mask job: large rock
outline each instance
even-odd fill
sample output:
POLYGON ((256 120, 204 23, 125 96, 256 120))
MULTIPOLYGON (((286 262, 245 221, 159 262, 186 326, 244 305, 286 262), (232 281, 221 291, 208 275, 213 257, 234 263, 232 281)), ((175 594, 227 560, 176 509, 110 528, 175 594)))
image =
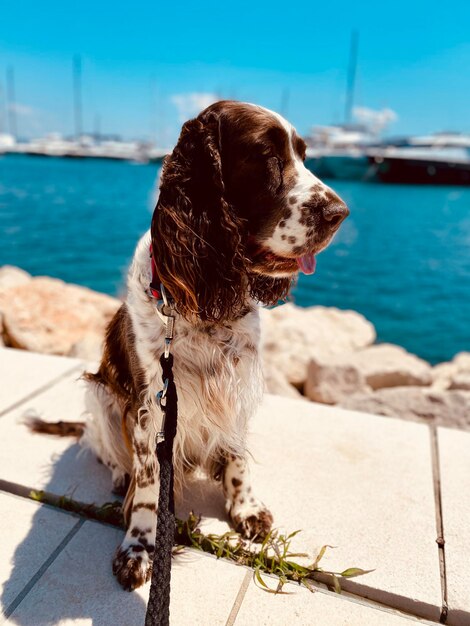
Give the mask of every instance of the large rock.
POLYGON ((398 417, 405 419, 432 422, 441 425, 470 429, 470 391, 438 391, 431 388, 419 387, 396 387, 376 391, 372 393, 365 393, 357 394, 343 400, 340 405, 344 408, 376 414, 398 417))
POLYGON ((0 267, 0 291, 1 291, 20 285, 28 283, 32 278, 30 274, 20 268, 13 266, 7 265, 0 267))
POLYGON ((449 388, 451 390, 470 390, 470 372, 461 372, 453 376, 449 388))
POLYGON ((268 365, 264 367, 264 374, 265 388, 268 393, 279 395, 296 399, 301 399, 305 400, 304 396, 298 391, 298 389, 289 383, 286 378, 280 371, 268 365))
POLYGON ((80 338, 77 342, 73 344, 69 352, 69 356, 78 358, 83 360, 99 362, 101 359, 103 348, 104 336, 103 332, 98 333, 94 332, 92 333, 88 333, 80 338))
POLYGON ((368 347, 362 350, 348 353, 316 356, 311 359, 308 367, 307 378, 304 388, 305 395, 312 400, 329 404, 334 404, 355 393, 366 393, 375 389, 408 385, 429 385, 431 381, 431 367, 426 362, 407 352, 401 347, 389 344, 381 344, 368 347))
POLYGON ((345 361, 362 373, 368 385, 374 389, 410 385, 419 386, 430 385, 432 381, 431 372, 431 367, 427 362, 408 352, 400 346, 389 344, 378 344, 344 357, 345 361))
POLYGON ((376 335, 373 325, 361 315, 353 311, 342 311, 336 308, 316 307, 302 308, 289 303, 274 309, 262 311, 263 355, 265 362, 282 373, 291 384, 302 387, 307 377, 307 367, 311 358, 320 355, 329 355, 350 352, 369 345, 375 341, 376 335))
POLYGON ((304 393, 310 400, 327 404, 335 404, 355 393, 372 391, 370 387, 366 382, 365 378, 361 372, 354 366, 333 357, 329 360, 317 358, 312 358, 309 364, 307 372, 307 379, 304 388, 304 393))
POLYGON ((433 381, 432 385, 436 390, 455 389, 470 389, 470 353, 466 352, 461 352, 455 356, 451 362, 447 362, 441 363, 435 366, 432 371, 432 377, 433 381))
MULTIPOLYGON (((0 316, 3 320, 3 338, 6 345, 43 353, 69 355, 75 345, 75 353, 86 357, 86 353, 78 351, 88 335, 92 336, 94 345, 104 336, 105 327, 120 305, 118 300, 83 287, 67 284, 60 280, 43 277, 38 277, 0 287, 0 316)), ((97 355, 94 349, 92 359, 97 355)))

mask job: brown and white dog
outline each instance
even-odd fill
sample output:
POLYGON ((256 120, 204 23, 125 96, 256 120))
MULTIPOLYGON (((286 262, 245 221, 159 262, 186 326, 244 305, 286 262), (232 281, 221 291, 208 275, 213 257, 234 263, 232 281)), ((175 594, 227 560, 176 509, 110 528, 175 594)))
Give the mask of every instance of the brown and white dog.
POLYGON ((155 453, 155 441, 162 417, 155 398, 162 385, 159 358, 164 348, 164 329, 148 286, 152 277, 149 249, 151 245, 161 283, 175 301, 177 312, 172 350, 178 399, 178 429, 174 445, 175 481, 180 487, 187 472, 200 467, 221 482, 227 510, 236 530, 248 538, 262 538, 272 526, 272 514, 252 490, 247 462, 246 439, 248 421, 259 405, 263 390, 259 353, 260 330, 258 304, 272 305, 286 297, 299 270, 313 273, 316 254, 326 247, 349 211, 339 197, 304 167, 306 145, 283 117, 259 106, 224 100, 206 108, 198 117, 185 123, 174 151, 164 162, 158 202, 153 215, 151 230, 139 241, 128 277, 128 296, 108 328, 102 361, 97 373, 85 375, 88 382, 87 404, 90 415, 81 440, 112 470, 114 488, 121 491, 131 477, 124 504, 128 529, 114 559, 113 570, 122 586, 130 591, 149 579, 157 516, 158 468, 155 453))

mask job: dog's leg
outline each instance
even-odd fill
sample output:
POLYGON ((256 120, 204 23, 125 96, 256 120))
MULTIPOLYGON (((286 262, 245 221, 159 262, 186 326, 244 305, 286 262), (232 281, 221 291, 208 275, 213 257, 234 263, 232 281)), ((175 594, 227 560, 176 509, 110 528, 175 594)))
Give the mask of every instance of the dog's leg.
POLYGON ((85 398, 85 402, 88 418, 79 444, 93 451, 99 462, 108 467, 112 474, 113 493, 124 496, 126 493, 130 478, 129 473, 132 466, 131 456, 122 436, 123 407, 108 388, 105 383, 100 381, 98 374, 85 374, 84 377, 87 382, 87 388, 85 398))
POLYGON ((156 527, 156 516, 158 492, 158 465, 154 447, 151 443, 151 433, 146 427, 148 420, 148 415, 141 415, 135 425, 133 446, 134 450, 134 477, 135 491, 130 509, 130 519, 127 532, 121 545, 118 549, 113 562, 113 571, 121 585, 126 589, 130 591, 140 586, 150 579, 156 527))
POLYGON ((270 530, 273 522, 272 514, 262 502, 253 495, 247 459, 231 455, 227 461, 224 469, 222 478, 224 494, 226 499, 226 509, 232 520, 236 531, 246 538, 262 540, 270 530))

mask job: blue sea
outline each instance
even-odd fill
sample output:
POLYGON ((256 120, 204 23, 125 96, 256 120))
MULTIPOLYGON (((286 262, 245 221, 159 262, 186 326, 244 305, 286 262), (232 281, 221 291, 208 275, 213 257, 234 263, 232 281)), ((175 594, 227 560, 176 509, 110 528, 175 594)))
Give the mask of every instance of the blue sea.
MULTIPOLYGON (((301 306, 322 305, 358 310, 374 323, 380 340, 399 344, 433 363, 450 359, 457 352, 470 349, 470 188, 401 186, 343 181, 327 181, 350 206, 351 213, 330 247, 319 256, 315 276, 301 276, 292 299, 301 306)), ((0 264, 19 265, 34 275, 50 275, 114 295, 123 294, 125 272, 139 236, 149 227, 155 194, 157 166, 108 161, 50 159, 38 157, 4 156, 0 160, 0 264)))

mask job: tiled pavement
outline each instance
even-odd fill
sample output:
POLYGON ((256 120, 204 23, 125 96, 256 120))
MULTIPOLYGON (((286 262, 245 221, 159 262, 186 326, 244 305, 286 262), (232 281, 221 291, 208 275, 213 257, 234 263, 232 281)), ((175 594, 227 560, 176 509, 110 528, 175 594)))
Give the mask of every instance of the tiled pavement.
MULTIPOLYGON (((290 531, 302 529, 293 548, 314 554, 323 543, 337 546, 327 551, 321 566, 339 571, 352 566, 375 570, 368 575, 341 582, 345 592, 340 596, 321 588, 314 593, 290 584, 290 594, 273 596, 254 585, 252 571, 189 549, 175 562, 172 575, 171 623, 175 625, 265 625, 380 626, 436 622, 445 617, 451 626, 470 626, 470 433, 440 429, 436 432, 427 426, 276 397, 268 396, 252 424, 253 480, 257 491, 273 511, 277 527, 290 531), (438 537, 444 537, 444 549, 435 542, 438 537)), ((83 365, 78 361, 0 348, 0 438, 3 444, 0 462, 0 507, 2 610, 1 623, 29 626, 79 624, 130 626, 143 624, 148 585, 132 594, 121 591, 111 573, 111 558, 122 532, 7 492, 34 488, 96 504, 113 500, 108 472, 89 454, 78 454, 80 449, 69 440, 30 434, 20 420, 32 408, 46 419, 78 420, 83 409, 83 389, 78 379, 83 365)), ((218 532, 228 528, 218 487, 197 479, 188 488, 178 507, 180 517, 192 510, 203 516, 202 529, 218 532)))

